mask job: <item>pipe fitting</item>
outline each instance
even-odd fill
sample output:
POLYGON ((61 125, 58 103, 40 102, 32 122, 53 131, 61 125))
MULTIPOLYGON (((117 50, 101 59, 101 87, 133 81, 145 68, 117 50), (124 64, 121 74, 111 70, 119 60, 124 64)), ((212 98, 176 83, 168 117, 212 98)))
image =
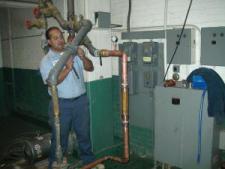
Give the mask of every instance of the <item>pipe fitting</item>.
POLYGON ((42 8, 40 8, 42 14, 48 17, 53 16, 54 16, 59 13, 58 9, 50 2, 46 2, 46 7, 42 8))
POLYGON ((57 85, 58 80, 58 76, 60 72, 63 68, 66 62, 71 55, 75 54, 77 50, 77 46, 72 45, 74 44, 70 44, 66 46, 63 52, 60 53, 60 55, 61 55, 59 60, 54 67, 50 70, 47 80, 48 85, 53 86, 53 85, 57 85))
POLYGON ((37 19, 32 21, 30 20, 25 20, 25 27, 28 29, 30 29, 34 27, 38 28, 38 29, 46 27, 45 26, 45 20, 43 18, 39 18, 37 19))
POLYGON ((39 7, 37 7, 33 8, 33 12, 32 10, 34 16, 36 17, 34 18, 40 18, 42 14, 41 11, 39 7))

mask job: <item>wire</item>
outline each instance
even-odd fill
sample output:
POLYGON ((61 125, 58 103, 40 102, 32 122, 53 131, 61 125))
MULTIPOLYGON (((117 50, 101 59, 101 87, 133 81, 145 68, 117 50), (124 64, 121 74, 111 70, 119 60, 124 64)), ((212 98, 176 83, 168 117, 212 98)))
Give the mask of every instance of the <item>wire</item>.
POLYGON ((128 12, 127 21, 127 32, 130 32, 130 21, 131 11, 131 7, 132 5, 131 0, 129 0, 128 12))
POLYGON ((173 54, 171 58, 167 67, 167 69, 164 76, 163 80, 164 82, 167 75, 168 71, 173 60, 178 48, 181 41, 181 38, 183 34, 186 23, 190 10, 192 4, 192 0, 190 0, 189 6, 186 14, 184 22, 180 35, 177 44, 176 42, 176 46, 173 54))
POLYGON ((201 159, 201 150, 202 134, 202 120, 203 108, 205 107, 203 107, 205 95, 206 94, 206 90, 203 90, 202 96, 201 99, 199 114, 198 121, 198 143, 197 156, 196 160, 198 164, 200 163, 201 159))

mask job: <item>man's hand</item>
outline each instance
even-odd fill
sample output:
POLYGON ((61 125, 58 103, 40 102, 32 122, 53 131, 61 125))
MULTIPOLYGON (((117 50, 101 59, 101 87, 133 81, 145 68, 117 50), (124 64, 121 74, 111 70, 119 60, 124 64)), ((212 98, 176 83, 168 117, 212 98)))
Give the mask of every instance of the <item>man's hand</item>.
POLYGON ((59 74, 57 84, 61 83, 66 77, 72 69, 73 67, 73 58, 71 55, 70 57, 67 61, 65 65, 64 69, 62 69, 62 70, 59 74))
POLYGON ((73 57, 71 56, 67 61, 65 67, 67 68, 65 69, 72 70, 74 61, 73 62, 73 57))
POLYGON ((84 52, 82 48, 78 47, 77 52, 77 54, 81 60, 82 60, 84 65, 84 69, 87 71, 93 71, 94 69, 92 61, 90 60, 86 57, 84 52))
POLYGON ((78 47, 77 50, 77 55, 81 58, 79 59, 83 60, 85 56, 84 50, 82 48, 78 47))

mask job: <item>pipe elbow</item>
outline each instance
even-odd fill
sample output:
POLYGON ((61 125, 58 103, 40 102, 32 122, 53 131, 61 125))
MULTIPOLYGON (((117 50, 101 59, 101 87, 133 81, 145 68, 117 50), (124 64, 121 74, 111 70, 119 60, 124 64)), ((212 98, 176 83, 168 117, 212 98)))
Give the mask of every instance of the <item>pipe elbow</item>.
POLYGON ((88 20, 84 19, 80 21, 80 23, 81 27, 86 28, 89 32, 91 30, 92 26, 92 24, 90 20, 88 20))
POLYGON ((90 20, 84 19, 83 19, 80 21, 82 26, 88 27, 90 30, 92 28, 92 24, 90 20))
POLYGON ((58 76, 61 71, 63 68, 66 62, 70 56, 76 54, 77 50, 78 47, 73 45, 74 44, 68 44, 67 46, 66 44, 64 51, 60 53, 60 59, 52 69, 51 69, 49 74, 47 80, 48 85, 52 86, 53 85, 57 85, 58 83, 58 76))

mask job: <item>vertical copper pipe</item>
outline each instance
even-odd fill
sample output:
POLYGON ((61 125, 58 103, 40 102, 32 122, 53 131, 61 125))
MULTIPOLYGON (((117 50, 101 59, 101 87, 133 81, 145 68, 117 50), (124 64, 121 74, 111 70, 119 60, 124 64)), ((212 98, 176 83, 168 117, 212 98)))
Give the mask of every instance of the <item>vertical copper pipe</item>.
POLYGON ((128 126, 129 122, 128 111, 128 88, 127 71, 127 55, 124 53, 123 52, 122 59, 122 82, 121 86, 122 90, 122 122, 123 126, 124 142, 124 159, 129 159, 129 130, 128 126))
POLYGON ((128 103, 128 89, 127 70, 127 55, 124 53, 120 51, 116 50, 107 50, 103 49, 103 50, 98 51, 98 55, 102 57, 111 57, 109 56, 116 57, 114 56, 123 58, 122 59, 122 73, 121 96, 122 107, 121 114, 122 119, 123 135, 123 140, 124 148, 123 157, 106 156, 95 161, 89 164, 82 167, 81 169, 90 169, 94 167, 98 164, 103 162, 107 160, 113 160, 117 162, 123 163, 127 163, 129 160, 129 122, 128 103))

